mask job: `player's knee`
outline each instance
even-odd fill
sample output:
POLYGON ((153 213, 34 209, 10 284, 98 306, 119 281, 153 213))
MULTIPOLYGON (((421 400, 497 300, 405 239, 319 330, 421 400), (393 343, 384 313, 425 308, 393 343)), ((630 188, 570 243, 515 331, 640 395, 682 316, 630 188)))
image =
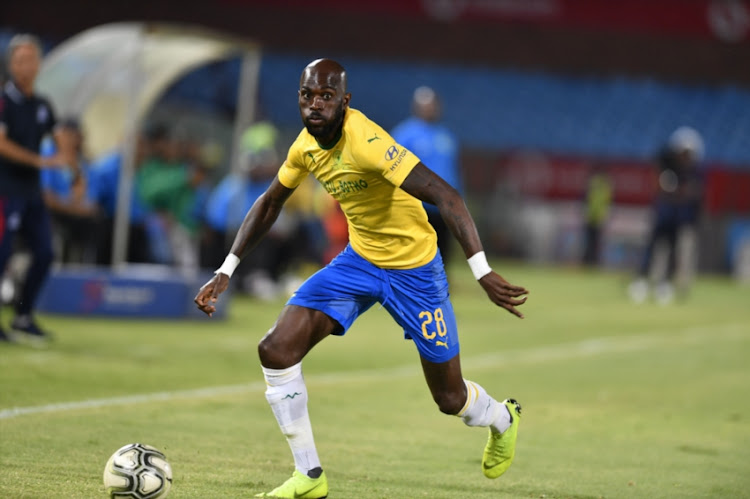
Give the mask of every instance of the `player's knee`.
POLYGON ((268 366, 277 364, 280 354, 279 349, 275 347, 273 339, 269 337, 271 335, 266 334, 260 341, 258 345, 258 354, 263 366, 268 366))
POLYGON ((262 365, 269 368, 283 369, 292 366, 300 361, 294 349, 289 347, 282 343, 274 333, 274 328, 261 339, 258 345, 258 354, 262 365))
POLYGON ((445 414, 451 415, 455 415, 459 413, 463 407, 466 401, 465 394, 456 392, 440 392, 442 393, 432 395, 440 411, 445 414))

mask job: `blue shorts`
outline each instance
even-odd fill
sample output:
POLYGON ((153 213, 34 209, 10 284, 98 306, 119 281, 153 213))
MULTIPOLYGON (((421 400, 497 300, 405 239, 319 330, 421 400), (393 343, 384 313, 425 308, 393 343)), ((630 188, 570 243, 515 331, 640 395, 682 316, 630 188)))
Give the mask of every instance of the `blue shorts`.
POLYGON ((321 311, 339 323, 343 327, 342 336, 356 319, 376 302, 380 302, 403 329, 405 338, 413 340, 421 356, 434 363, 446 362, 459 353, 459 344, 455 317, 448 290, 448 283, 439 251, 430 263, 414 269, 382 269, 366 261, 348 245, 332 262, 305 281, 287 303, 321 311))

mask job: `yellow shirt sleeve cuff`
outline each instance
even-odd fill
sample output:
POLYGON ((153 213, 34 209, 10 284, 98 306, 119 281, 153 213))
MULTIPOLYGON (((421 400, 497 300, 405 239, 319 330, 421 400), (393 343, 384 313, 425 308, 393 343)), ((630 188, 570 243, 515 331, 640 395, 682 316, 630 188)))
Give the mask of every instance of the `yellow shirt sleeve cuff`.
POLYGON ((291 168, 287 166, 285 161, 280 168, 277 175, 280 182, 283 186, 289 189, 294 189, 299 186, 304 178, 304 176, 300 176, 296 170, 291 168))

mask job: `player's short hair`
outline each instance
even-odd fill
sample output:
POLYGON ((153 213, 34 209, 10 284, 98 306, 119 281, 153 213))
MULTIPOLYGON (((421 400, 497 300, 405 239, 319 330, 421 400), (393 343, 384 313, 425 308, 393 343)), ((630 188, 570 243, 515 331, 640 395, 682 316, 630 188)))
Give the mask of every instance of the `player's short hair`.
POLYGON ((9 62, 15 50, 24 45, 32 45, 37 49, 40 55, 42 54, 42 47, 40 39, 35 35, 27 33, 15 34, 9 41, 6 53, 6 60, 9 62))
POLYGON ((80 120, 77 116, 66 116, 59 120, 59 127, 77 131, 81 131, 81 127, 80 120))
POLYGON ((705 147, 703 139, 700 133, 692 127, 686 126, 682 126, 673 131, 668 140, 668 145, 672 151, 678 152, 687 150, 694 156, 697 161, 701 161, 703 159, 705 147))
POLYGON ((435 91, 431 87, 422 85, 416 88, 413 94, 413 103, 423 105, 431 102, 436 100, 438 97, 435 91))

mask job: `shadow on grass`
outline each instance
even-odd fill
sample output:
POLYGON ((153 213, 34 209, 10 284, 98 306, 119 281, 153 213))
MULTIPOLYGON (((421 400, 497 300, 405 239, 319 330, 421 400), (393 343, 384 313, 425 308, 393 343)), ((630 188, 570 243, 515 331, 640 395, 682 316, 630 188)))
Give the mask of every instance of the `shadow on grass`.
POLYGON ((692 454, 712 456, 720 455, 718 451, 714 449, 702 447, 691 445, 684 445, 677 447, 677 451, 678 450, 685 453, 692 454))

